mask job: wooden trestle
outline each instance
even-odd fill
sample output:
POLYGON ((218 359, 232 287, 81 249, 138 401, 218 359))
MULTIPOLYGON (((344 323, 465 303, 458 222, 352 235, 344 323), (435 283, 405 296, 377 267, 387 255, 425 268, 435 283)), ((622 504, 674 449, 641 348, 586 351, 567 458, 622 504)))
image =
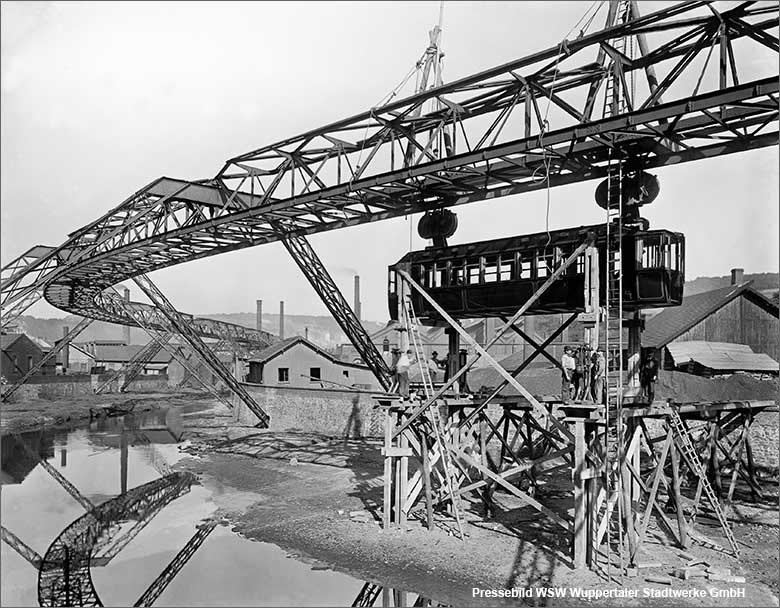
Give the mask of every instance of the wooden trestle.
POLYGON ((610 415, 610 428, 606 428, 603 407, 588 403, 565 403, 555 398, 538 398, 552 417, 569 428, 571 437, 538 415, 522 397, 493 399, 486 408, 480 400, 440 397, 436 402, 444 428, 444 446, 439 445, 427 413, 408 423, 418 404, 387 395, 375 398, 384 413, 384 528, 403 527, 410 518, 423 520, 431 531, 437 525, 454 531, 453 508, 470 510, 469 520, 488 518, 498 509, 493 496, 497 491, 512 495, 553 522, 570 537, 573 566, 599 568, 610 552, 627 555, 626 566, 636 563, 653 516, 679 547, 689 547, 692 541, 722 549, 694 529, 695 518, 706 507, 712 511, 702 490, 703 480, 693 475, 695 467, 687 461, 680 437, 674 433, 668 421, 673 408, 679 413, 702 465, 709 471, 711 482, 725 509, 733 498, 738 477, 744 479, 754 498, 761 496, 751 449, 750 428, 757 412, 777 409, 774 401, 739 401, 678 404, 656 402, 652 406, 623 408, 623 441, 617 442, 615 412, 610 415), (571 499, 548 504, 536 493, 537 485, 545 479, 571 487, 571 499), (450 499, 441 462, 441 449, 448 449, 455 469, 452 473, 455 506, 450 499), (722 486, 719 475, 724 463, 733 468, 728 486, 722 486), (622 535, 613 533, 608 549, 608 526, 621 527, 622 535), (614 453, 608 458, 603 447, 609 442, 614 453), (614 438, 605 442, 607 430, 614 438), (589 453, 601 459, 597 464, 589 453))
MULTIPOLYGON (((761 495, 753 460, 749 430, 756 413, 775 407, 775 401, 739 401, 677 404, 665 403, 641 404, 641 396, 632 395, 631 400, 609 399, 609 405, 562 401, 559 397, 541 398, 533 395, 521 384, 521 372, 552 340, 532 344, 534 351, 516 370, 505 370, 487 351, 506 332, 582 253, 585 263, 584 311, 579 317, 586 325, 586 338, 593 349, 599 346, 599 324, 604 312, 598 300, 599 271, 597 254, 590 235, 484 346, 479 344, 402 267, 397 268, 399 303, 414 289, 476 354, 460 368, 450 370, 449 380, 437 387, 425 382, 423 400, 403 401, 400 396, 384 395, 375 397, 384 412, 384 529, 405 526, 408 519, 419 514, 429 529, 445 524, 436 516, 452 516, 461 538, 467 530, 460 529, 466 497, 477 495, 475 516, 490 517, 497 509, 496 491, 511 495, 556 525, 570 540, 573 566, 600 569, 605 562, 608 577, 612 556, 619 555, 621 567, 635 565, 654 517, 679 546, 687 547, 692 541, 715 545, 693 529, 697 515, 705 506, 715 515, 735 556, 739 552, 726 515, 739 477, 745 480, 754 498, 761 495), (504 378, 497 388, 480 397, 460 398, 456 383, 481 357, 504 378), (571 498, 547 505, 537 488, 540 481, 553 481, 571 490, 571 498), (720 473, 722 462, 733 468, 725 496, 720 473), (518 396, 508 397, 501 392, 510 386, 518 396)), ((410 335, 416 331, 413 315, 405 321, 410 335)), ((639 350, 638 330, 632 347, 639 350)))

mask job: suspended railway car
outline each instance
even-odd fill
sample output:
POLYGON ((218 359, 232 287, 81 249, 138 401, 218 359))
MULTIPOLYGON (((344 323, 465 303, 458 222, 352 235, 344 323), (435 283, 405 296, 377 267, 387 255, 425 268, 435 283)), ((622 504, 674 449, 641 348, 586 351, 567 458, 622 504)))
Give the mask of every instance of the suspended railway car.
MULTIPOLYGON (((607 246, 606 226, 602 224, 542 233, 450 246, 436 246, 409 253, 389 269, 389 310, 392 320, 398 317, 397 268, 405 269, 447 313, 456 319, 514 314, 592 232, 599 253, 601 302, 605 302, 608 281, 606 272, 607 246)), ((628 229, 624 228, 622 243, 623 310, 681 305, 684 281, 685 242, 683 234, 664 230, 628 229)), ((583 253, 530 308, 527 314, 545 314, 583 311, 585 258, 583 253)), ((412 289, 412 305, 421 323, 434 324, 441 317, 422 296, 412 289)), ((612 278, 617 276, 619 257, 611 265, 612 278)))

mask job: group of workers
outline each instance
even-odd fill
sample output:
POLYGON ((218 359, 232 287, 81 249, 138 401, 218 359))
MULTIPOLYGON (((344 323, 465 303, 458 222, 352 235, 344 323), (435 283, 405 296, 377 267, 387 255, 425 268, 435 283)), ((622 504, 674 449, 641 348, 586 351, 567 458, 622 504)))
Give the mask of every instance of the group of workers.
MULTIPOLYGON (((408 349, 404 352, 398 349, 392 349, 392 359, 387 363, 394 374, 397 385, 397 392, 407 401, 410 397, 409 374, 411 367, 419 362, 412 349, 408 349)), ((433 351, 428 359, 424 362, 432 383, 439 382, 439 373, 442 373, 445 383, 449 378, 449 367, 446 360, 438 359, 438 351, 433 351)), ((458 390, 462 393, 468 391, 465 374, 461 374, 458 384, 458 390)), ((460 351, 460 365, 465 364, 465 351, 460 351)))
MULTIPOLYGON (((606 370, 606 359, 603 349, 599 347, 595 351, 588 345, 584 345, 577 348, 566 346, 561 360, 562 378, 561 397, 563 401, 584 401, 588 397, 595 403, 606 404, 606 388, 605 384, 606 370)), ((654 401, 654 387, 658 372, 658 366, 652 352, 648 351, 639 371, 640 384, 644 400, 650 403, 654 401)))
MULTIPOLYGON (((607 370, 606 358, 602 348, 593 349, 588 344, 575 348, 566 345, 561 361, 562 376, 561 383, 561 397, 563 401, 584 401, 589 399, 594 403, 606 404, 606 388, 605 381, 607 370)), ((392 360, 388 361, 389 367, 393 371, 397 386, 397 391, 405 401, 410 399, 409 374, 411 367, 419 362, 411 348, 403 352, 398 349, 393 349, 392 360)), ((654 399, 654 387, 658 372, 658 366, 652 352, 648 352, 640 367, 639 376, 643 399, 651 404, 654 399)), ((433 383, 439 382, 439 373, 443 373, 445 383, 449 378, 449 367, 446 360, 438 360, 438 352, 434 350, 424 364, 433 383)), ((459 380, 459 392, 468 392, 464 374, 459 380)), ((460 356, 462 360, 460 364, 465 364, 465 351, 461 351, 460 356)))

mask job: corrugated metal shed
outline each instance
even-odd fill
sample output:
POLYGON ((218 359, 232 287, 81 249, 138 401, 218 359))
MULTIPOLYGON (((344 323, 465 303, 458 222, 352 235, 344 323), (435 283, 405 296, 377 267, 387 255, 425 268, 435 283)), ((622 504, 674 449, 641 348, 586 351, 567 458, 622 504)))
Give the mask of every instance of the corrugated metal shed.
POLYGON ((748 345, 714 342, 692 341, 683 341, 669 343, 667 347, 677 368, 691 363, 695 363, 712 370, 720 372, 733 371, 764 372, 778 372, 778 363, 765 353, 754 353, 748 345))

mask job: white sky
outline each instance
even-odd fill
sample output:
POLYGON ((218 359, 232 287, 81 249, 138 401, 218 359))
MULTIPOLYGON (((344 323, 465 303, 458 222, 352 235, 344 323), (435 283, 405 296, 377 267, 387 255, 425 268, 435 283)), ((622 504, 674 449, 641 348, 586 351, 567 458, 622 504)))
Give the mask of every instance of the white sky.
MULTIPOLYGON (((96 218, 160 175, 189 179, 213 177, 227 158, 368 109, 386 95, 410 69, 428 43, 427 33, 438 18, 439 2, 143 3, 75 3, 3 2, 0 9, 2 118, 0 224, 3 263, 35 244, 58 245, 75 229, 96 218)), ((687 276, 723 275, 736 266, 749 272, 778 271, 778 149, 766 149, 660 169, 661 195, 644 213, 653 226, 685 232, 687 239, 687 276)), ((254 311, 254 299, 264 299, 266 312, 278 312, 278 300, 286 300, 286 314, 328 314, 279 243, 205 259, 155 272, 152 276, 179 309, 193 313, 254 311)), ((589 7, 587 2, 446 2, 444 13, 445 82, 557 44, 589 7)), ((409 250, 409 221, 396 219, 310 237, 350 302, 353 272, 361 274, 364 319, 386 320, 386 267, 409 250)), ((458 242, 545 230, 545 196, 541 192, 460 207, 458 242)), ((550 227, 554 229, 603 221, 603 212, 592 202, 596 181, 551 190, 550 227)), ((43 302, 29 310, 40 317, 64 315, 43 302)), ((662 7, 662 2, 640 2, 643 14, 662 7)), ((414 248, 422 247, 414 219, 414 248)), ((603 11, 592 28, 603 23, 603 11)))

